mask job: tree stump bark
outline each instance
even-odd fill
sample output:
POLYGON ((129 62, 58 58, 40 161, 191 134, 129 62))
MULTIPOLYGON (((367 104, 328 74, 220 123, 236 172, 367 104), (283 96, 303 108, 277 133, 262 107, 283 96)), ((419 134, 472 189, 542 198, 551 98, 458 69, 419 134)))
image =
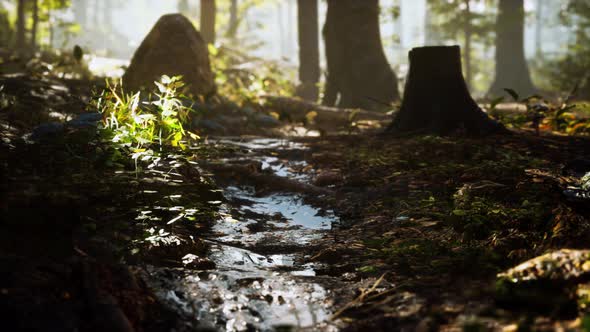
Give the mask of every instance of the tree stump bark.
POLYGON ((437 46, 416 48, 409 52, 410 64, 410 71, 406 84, 402 106, 387 132, 395 134, 429 134, 446 135, 456 133, 464 133, 469 135, 480 136, 505 131, 504 127, 487 116, 472 98, 466 85, 462 72, 460 46, 437 46))

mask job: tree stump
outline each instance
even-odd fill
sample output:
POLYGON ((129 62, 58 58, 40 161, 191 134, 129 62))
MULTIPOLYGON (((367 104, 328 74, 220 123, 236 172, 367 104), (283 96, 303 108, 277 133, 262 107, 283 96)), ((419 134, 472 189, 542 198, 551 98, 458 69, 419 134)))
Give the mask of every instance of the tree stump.
POLYGON ((505 131, 503 126, 489 118, 480 108, 470 95, 462 73, 460 46, 417 47, 409 52, 410 70, 406 84, 401 109, 386 132, 397 134, 429 134, 446 135, 461 132, 469 135, 480 136, 505 131))
POLYGON ((153 81, 157 81, 163 75, 174 76, 183 75, 183 81, 187 84, 190 93, 196 95, 207 96, 215 92, 214 78, 211 69, 207 44, 189 20, 181 14, 169 14, 161 17, 136 51, 123 78, 123 83, 127 91, 138 90, 144 87, 153 87, 153 81))

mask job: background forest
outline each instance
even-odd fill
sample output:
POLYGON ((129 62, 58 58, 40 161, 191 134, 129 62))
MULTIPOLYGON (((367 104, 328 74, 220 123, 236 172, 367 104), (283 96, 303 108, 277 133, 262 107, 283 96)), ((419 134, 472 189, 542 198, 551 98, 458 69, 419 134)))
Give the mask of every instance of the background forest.
POLYGON ((187 331, 590 331, 590 0, 0 0, 0 319, 2 331, 187 331))
MULTIPOLYGON (((16 2, 3 0, 0 4, 2 31, 0 44, 6 47, 21 44, 30 50, 69 50, 75 45, 80 45, 89 55, 119 59, 123 65, 129 60, 135 49, 162 13, 180 11, 199 25, 200 1, 183 0, 175 1, 140 0, 130 1, 109 0, 101 1, 75 0, 25 1, 24 9, 25 21, 19 27, 16 2)), ((475 94, 484 96, 493 80, 487 73, 494 70, 495 25, 498 8, 497 1, 476 0, 436 1, 382 0, 381 5, 381 32, 385 52, 390 63, 402 78, 407 71, 407 53, 411 48, 425 45, 460 44, 465 50, 465 76, 475 94)), ((535 85, 547 92, 564 92, 573 89, 572 74, 587 72, 588 51, 585 46, 588 36, 589 8, 584 0, 525 0, 525 28, 524 39, 525 53, 535 85)), ((296 68, 298 63, 297 20, 297 0, 255 0, 217 1, 216 19, 217 43, 269 60, 281 61, 285 68, 296 68)), ((319 21, 321 27, 325 19, 326 3, 319 1, 319 21)), ((321 56, 322 69, 326 63, 321 56)))

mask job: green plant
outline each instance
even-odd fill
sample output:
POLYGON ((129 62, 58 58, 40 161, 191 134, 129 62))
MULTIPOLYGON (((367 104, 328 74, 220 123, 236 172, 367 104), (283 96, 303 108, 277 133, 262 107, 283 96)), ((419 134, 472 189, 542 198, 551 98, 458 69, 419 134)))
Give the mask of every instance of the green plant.
POLYGON ((184 140, 188 138, 198 139, 197 135, 186 130, 184 128, 189 119, 190 108, 184 106, 181 100, 182 95, 178 92, 184 85, 180 77, 173 77, 163 76, 159 82, 154 82, 158 90, 152 95, 148 95, 147 100, 142 101, 141 92, 131 93, 125 93, 121 85, 112 85, 107 82, 107 87, 95 100, 95 107, 104 114, 104 126, 112 135, 112 142, 140 150, 144 148, 148 148, 155 143, 162 147, 166 145, 185 149, 184 140))

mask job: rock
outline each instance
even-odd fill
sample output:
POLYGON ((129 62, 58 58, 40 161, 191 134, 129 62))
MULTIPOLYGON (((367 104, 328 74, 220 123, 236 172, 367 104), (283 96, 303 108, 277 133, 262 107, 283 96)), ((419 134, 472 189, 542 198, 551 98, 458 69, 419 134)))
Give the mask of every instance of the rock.
POLYGON ((225 132, 226 128, 222 125, 216 121, 207 119, 200 119, 202 120, 198 120, 194 121, 193 126, 197 128, 215 132, 225 132))
POLYGON ((74 119, 67 122, 67 126, 74 128, 79 128, 96 127, 101 120, 102 122, 103 116, 101 113, 96 113, 84 113, 79 115, 74 119))
POLYGON ((585 276, 590 278, 590 250, 576 250, 562 249, 534 258, 523 263, 498 275, 501 278, 506 278, 514 283, 537 280, 568 280, 585 276))
POLYGON ((586 302, 586 292, 578 285, 590 279, 590 250, 577 250, 561 249, 529 260, 498 275, 498 281, 496 285, 496 301, 503 306, 518 307, 526 306, 531 309, 546 313, 557 313, 570 315, 583 308, 579 305, 586 302))
POLYGON ((274 127, 279 126, 281 122, 279 120, 272 116, 265 114, 256 114, 252 117, 252 121, 257 125, 263 127, 274 127))
POLYGON ((65 132, 65 128, 64 124, 56 122, 52 122, 50 123, 44 123, 40 125, 33 129, 32 133, 30 138, 35 142, 46 142, 61 135, 65 132))
POLYGON ((209 59, 208 47, 201 35, 187 18, 180 14, 169 14, 161 17, 136 51, 128 68, 123 77, 124 85, 128 91, 139 89, 143 86, 151 87, 153 81, 159 80, 162 75, 174 76, 183 75, 183 80, 187 85, 191 94, 207 96, 215 92, 215 87, 209 59))

